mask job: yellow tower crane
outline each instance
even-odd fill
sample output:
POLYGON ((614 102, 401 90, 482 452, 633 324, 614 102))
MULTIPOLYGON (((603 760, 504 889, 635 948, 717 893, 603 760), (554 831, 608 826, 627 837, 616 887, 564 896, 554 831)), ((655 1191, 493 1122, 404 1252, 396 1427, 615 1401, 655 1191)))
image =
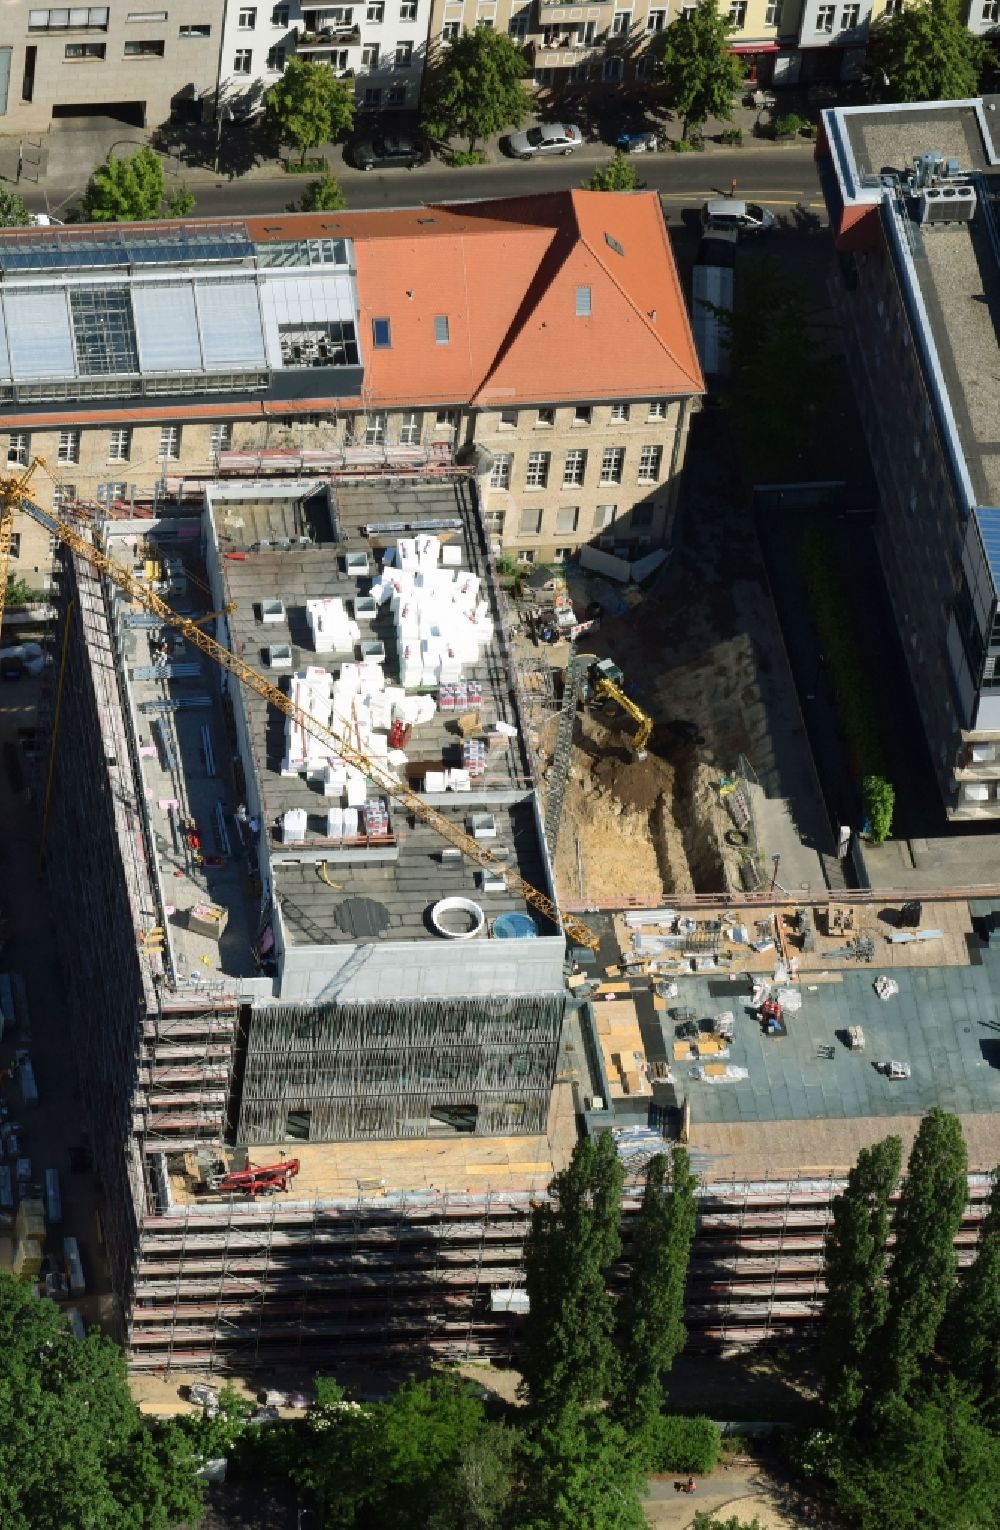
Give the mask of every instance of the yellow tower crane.
POLYGON ((24 503, 26 490, 36 469, 44 465, 42 459, 36 457, 22 474, 0 475, 0 631, 4 623, 15 513, 24 503))
POLYGON ((180 615, 127 569, 94 544, 68 521, 24 498, 19 507, 76 554, 105 575, 116 586, 170 626, 241 683, 329 747, 338 756, 364 773, 377 787, 482 868, 494 868, 504 876, 507 886, 566 933, 574 943, 596 950, 599 943, 597 935, 583 922, 561 913, 553 901, 483 847, 394 776, 388 768, 361 752, 341 730, 323 723, 304 710, 250 666, 204 631, 195 620, 180 615))

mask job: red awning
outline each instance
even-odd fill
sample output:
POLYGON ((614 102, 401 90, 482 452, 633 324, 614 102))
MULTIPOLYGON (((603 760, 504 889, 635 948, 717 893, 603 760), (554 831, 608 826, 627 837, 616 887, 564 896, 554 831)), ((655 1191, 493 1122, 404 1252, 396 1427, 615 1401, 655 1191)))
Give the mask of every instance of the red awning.
POLYGON ((776 54, 781 51, 778 43, 766 42, 752 43, 731 45, 728 51, 734 54, 741 55, 776 54))

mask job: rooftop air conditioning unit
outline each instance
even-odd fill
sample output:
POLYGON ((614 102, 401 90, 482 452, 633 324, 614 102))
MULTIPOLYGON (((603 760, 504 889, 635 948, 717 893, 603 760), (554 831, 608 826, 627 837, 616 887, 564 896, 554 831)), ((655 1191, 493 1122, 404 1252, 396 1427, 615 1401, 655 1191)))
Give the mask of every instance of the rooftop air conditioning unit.
POLYGON ((955 183, 926 188, 920 192, 918 202, 920 223, 972 222, 977 208, 977 195, 975 187, 969 184, 955 183))

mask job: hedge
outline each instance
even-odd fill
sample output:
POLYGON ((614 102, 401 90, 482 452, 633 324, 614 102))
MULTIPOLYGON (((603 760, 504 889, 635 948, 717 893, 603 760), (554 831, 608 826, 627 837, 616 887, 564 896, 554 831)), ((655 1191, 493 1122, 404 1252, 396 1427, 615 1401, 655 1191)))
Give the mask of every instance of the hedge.
POLYGON ((674 1472, 703 1475, 713 1470, 721 1453, 721 1436, 716 1424, 706 1417, 691 1417, 668 1415, 659 1418, 654 1428, 650 1444, 651 1459, 647 1469, 655 1473, 674 1472))
POLYGON ((881 843, 891 832, 895 791, 885 775, 884 756, 874 697, 869 683, 867 665, 853 631, 853 617, 842 580, 836 570, 833 544, 829 535, 813 528, 803 536, 798 559, 823 654, 827 665, 847 743, 862 780, 862 794, 870 836, 875 843, 881 843))

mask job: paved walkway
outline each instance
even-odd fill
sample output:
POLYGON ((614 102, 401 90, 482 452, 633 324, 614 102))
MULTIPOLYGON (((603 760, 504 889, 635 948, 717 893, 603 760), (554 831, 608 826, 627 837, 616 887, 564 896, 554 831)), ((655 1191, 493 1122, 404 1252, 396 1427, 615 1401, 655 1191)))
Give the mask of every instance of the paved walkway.
POLYGON ((803 1526, 820 1526, 821 1522, 812 1516, 811 1506, 800 1499, 780 1477, 750 1463, 718 1468, 715 1472, 697 1479, 697 1492, 690 1496, 677 1491, 675 1482, 687 1479, 675 1474, 651 1479, 644 1507, 647 1521, 654 1530, 691 1530, 697 1513, 712 1513, 724 1520, 733 1515, 750 1524, 756 1516, 762 1530, 797 1530, 803 1526))

